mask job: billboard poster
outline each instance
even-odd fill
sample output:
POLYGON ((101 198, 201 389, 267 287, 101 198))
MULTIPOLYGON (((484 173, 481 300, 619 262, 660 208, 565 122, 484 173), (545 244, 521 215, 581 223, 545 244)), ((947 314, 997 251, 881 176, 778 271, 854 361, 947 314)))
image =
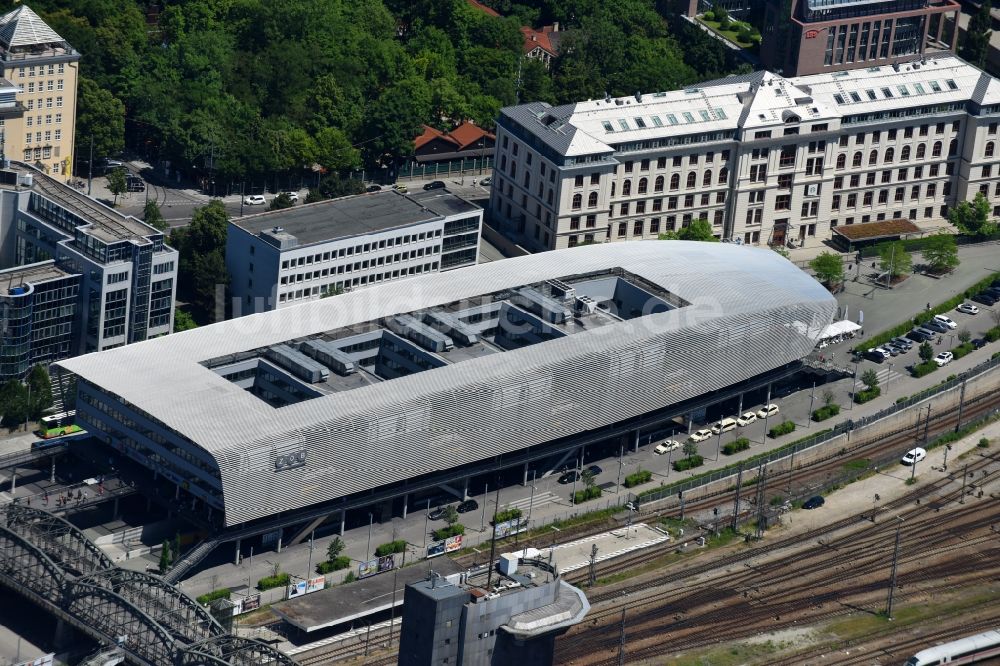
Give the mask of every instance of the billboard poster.
POLYGON ((288 597, 289 599, 304 595, 307 591, 307 585, 306 581, 298 581, 288 586, 288 597))
POLYGON ((383 573, 383 572, 391 570, 395 568, 394 555, 390 554, 379 558, 378 563, 378 573, 383 573))
POLYGON ((310 593, 324 589, 325 583, 325 576, 318 576, 309 579, 306 585, 305 593, 310 593))
POLYGON ((445 553, 445 549, 446 541, 439 541, 428 546, 427 551, 426 557, 427 559, 443 555, 445 553))
POLYGON ((244 597, 242 605, 242 612, 244 613, 259 609, 261 598, 260 593, 252 596, 244 597))
POLYGON ((463 535, 459 534, 451 537, 445 541, 445 552, 448 553, 456 551, 462 548, 463 535))
POLYGON ((358 578, 364 578, 378 573, 378 559, 374 559, 369 561, 360 563, 358 566, 358 578))
POLYGON ((527 528, 527 520, 523 520, 519 518, 514 519, 497 524, 494 528, 496 538, 501 539, 526 530, 527 528))

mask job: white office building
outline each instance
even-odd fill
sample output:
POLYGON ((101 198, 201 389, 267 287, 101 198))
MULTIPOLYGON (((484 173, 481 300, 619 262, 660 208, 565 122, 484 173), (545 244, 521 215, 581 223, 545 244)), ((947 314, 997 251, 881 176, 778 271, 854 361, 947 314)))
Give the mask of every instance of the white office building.
POLYGON ((656 238, 660 233, 679 230, 697 218, 708 220, 718 238, 756 245, 815 244, 829 237, 833 226, 902 218, 939 227, 950 206, 981 191, 990 198, 994 216, 1000 216, 998 125, 1000 121, 1000 82, 953 55, 909 63, 791 78, 761 72, 703 83, 685 90, 588 101, 556 107, 537 102, 503 109, 498 120, 496 156, 490 203, 492 223, 515 242, 536 251, 600 242, 656 238))
POLYGON ((267 311, 345 291, 422 274, 439 272, 477 264, 483 210, 443 189, 406 195, 392 190, 358 195, 237 218, 229 222, 226 252, 234 316, 267 311))

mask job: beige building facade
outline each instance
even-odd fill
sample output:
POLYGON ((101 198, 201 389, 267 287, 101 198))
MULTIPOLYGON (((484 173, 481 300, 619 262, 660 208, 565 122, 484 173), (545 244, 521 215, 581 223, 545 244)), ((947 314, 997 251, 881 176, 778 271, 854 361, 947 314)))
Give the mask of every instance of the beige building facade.
POLYGON ((592 243, 656 238, 660 233, 679 230, 699 218, 709 222, 717 238, 754 245, 794 245, 829 238, 832 227, 895 218, 941 222, 951 206, 982 191, 990 199, 994 215, 1000 217, 1000 81, 951 55, 921 62, 786 79, 766 72, 708 82, 686 90, 592 101, 558 107, 536 103, 503 109, 498 121, 496 155, 490 202, 491 223, 515 242, 535 251, 592 243))
POLYGON ((77 94, 78 69, 80 54, 46 24, 27 6, 22 6, 0 17, 0 64, 3 78, 0 82, 0 113, 2 150, 5 157, 34 165, 56 179, 67 181, 72 174, 77 94))

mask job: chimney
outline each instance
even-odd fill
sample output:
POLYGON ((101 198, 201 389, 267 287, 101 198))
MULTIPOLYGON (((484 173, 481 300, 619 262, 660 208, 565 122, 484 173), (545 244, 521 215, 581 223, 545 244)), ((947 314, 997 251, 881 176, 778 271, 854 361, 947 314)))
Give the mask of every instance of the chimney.
POLYGON ((559 22, 554 22, 552 25, 552 32, 559 32, 559 22))

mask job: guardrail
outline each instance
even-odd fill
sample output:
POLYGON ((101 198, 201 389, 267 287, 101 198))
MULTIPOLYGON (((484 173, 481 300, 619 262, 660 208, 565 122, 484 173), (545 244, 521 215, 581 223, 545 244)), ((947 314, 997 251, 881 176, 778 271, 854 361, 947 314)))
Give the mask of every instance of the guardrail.
POLYGON ((728 478, 737 476, 741 470, 775 462, 829 441, 857 429, 864 427, 910 408, 928 398, 948 391, 957 387, 967 380, 985 373, 1000 365, 1000 356, 984 362, 951 379, 917 393, 893 405, 868 416, 841 422, 828 431, 820 433, 813 437, 784 446, 768 453, 764 453, 704 475, 671 484, 649 492, 636 494, 631 499, 638 507, 645 503, 658 501, 682 493, 728 478))

